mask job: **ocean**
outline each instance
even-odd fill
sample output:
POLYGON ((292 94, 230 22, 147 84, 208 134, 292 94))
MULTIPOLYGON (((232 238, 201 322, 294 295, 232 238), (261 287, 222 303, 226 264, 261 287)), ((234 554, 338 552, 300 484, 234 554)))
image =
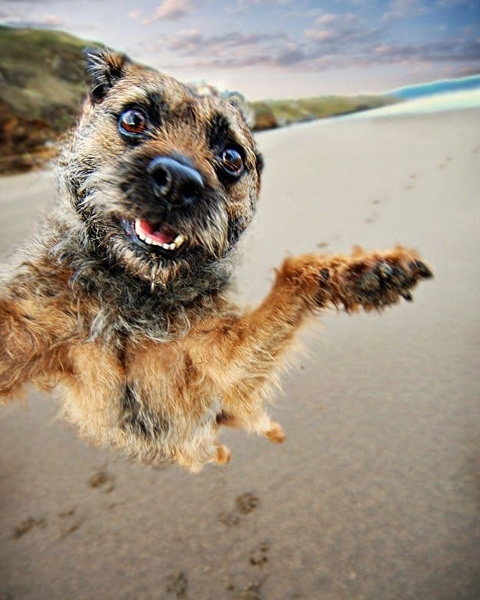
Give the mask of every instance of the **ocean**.
POLYGON ((402 101, 393 105, 349 115, 343 118, 367 118, 398 115, 419 114, 480 107, 480 75, 448 80, 443 80, 421 84, 408 86, 389 91, 385 94, 399 97, 402 101))

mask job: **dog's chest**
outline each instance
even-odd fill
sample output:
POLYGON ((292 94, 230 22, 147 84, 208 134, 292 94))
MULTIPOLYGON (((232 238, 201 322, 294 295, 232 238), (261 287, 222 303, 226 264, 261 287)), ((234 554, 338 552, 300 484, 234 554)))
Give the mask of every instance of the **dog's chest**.
POLYGON ((124 361, 124 377, 126 387, 137 401, 158 413, 167 414, 171 417, 180 413, 200 414, 217 402, 218 392, 215 386, 202 367, 202 362, 192 360, 188 347, 188 341, 182 341, 160 343, 148 342, 132 345, 125 354, 124 361))
POLYGON ((90 342, 77 347, 73 352, 73 378, 67 386, 82 402, 103 410, 131 410, 136 405, 155 414, 162 414, 168 418, 176 419, 180 414, 189 414, 194 418, 212 410, 218 402, 221 395, 207 368, 207 361, 192 358, 191 347, 191 340, 187 339, 171 342, 156 342, 146 339, 125 343, 122 350, 109 348, 98 342, 90 342))

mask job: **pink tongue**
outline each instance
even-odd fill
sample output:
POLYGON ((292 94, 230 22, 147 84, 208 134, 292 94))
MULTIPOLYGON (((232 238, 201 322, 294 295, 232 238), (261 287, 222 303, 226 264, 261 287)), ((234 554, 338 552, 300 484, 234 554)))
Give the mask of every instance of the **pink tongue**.
POLYGON ((143 220, 138 220, 138 226, 140 230, 144 236, 152 239, 158 243, 163 244, 168 244, 172 243, 175 239, 177 234, 167 225, 163 225, 158 229, 154 229, 147 221, 143 220))

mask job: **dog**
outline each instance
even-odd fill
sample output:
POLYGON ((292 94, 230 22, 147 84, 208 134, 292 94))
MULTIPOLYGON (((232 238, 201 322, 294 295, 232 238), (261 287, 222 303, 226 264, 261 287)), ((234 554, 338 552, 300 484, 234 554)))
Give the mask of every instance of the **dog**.
POLYGON ((333 306, 350 312, 380 310, 403 299, 412 300, 411 290, 420 280, 433 274, 415 251, 397 247, 391 250, 366 252, 357 248, 351 256, 313 254, 287 258, 278 271, 271 291, 255 310, 240 310, 229 297, 229 286, 235 266, 238 242, 254 217, 260 186, 263 161, 239 105, 220 96, 203 96, 169 76, 132 62, 127 56, 105 49, 87 49, 85 53, 90 91, 77 126, 65 144, 58 161, 58 199, 34 240, 20 249, 2 274, 0 292, 0 395, 5 401, 19 396, 27 381, 61 394, 64 417, 76 425, 82 437, 98 445, 113 448, 151 464, 175 464, 197 472, 207 463, 227 464, 231 452, 216 439, 220 425, 240 427, 278 443, 285 439, 284 429, 270 417, 266 409, 280 370, 301 325, 321 310, 333 306))

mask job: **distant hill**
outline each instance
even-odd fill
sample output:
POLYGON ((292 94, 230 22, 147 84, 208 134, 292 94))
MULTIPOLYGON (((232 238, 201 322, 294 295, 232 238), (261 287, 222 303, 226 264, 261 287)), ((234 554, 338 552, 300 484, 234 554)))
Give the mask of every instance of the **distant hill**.
POLYGON ((66 33, 31 29, 19 29, 0 26, 0 172, 14 172, 26 170, 42 164, 55 153, 55 142, 63 132, 73 124, 87 89, 81 54, 86 42, 66 33))
MULTIPOLYGON (((43 166, 50 159, 56 155, 59 138, 74 124, 87 90, 86 80, 81 52, 90 43, 63 32, 33 29, 22 29, 0 26, 0 174, 20 172, 43 166)), ((379 107, 396 101, 388 96, 363 96, 353 97, 328 96, 316 98, 266 101, 247 103, 247 107, 252 114, 253 128, 257 130, 269 129, 289 124, 379 107)), ((205 83, 204 89, 210 89, 210 93, 219 93, 205 83)))
POLYGON ((255 130, 262 130, 325 118, 349 114, 381 107, 400 101, 392 96, 382 95, 363 95, 343 96, 332 95, 308 98, 254 101, 248 104, 255 116, 255 130))

